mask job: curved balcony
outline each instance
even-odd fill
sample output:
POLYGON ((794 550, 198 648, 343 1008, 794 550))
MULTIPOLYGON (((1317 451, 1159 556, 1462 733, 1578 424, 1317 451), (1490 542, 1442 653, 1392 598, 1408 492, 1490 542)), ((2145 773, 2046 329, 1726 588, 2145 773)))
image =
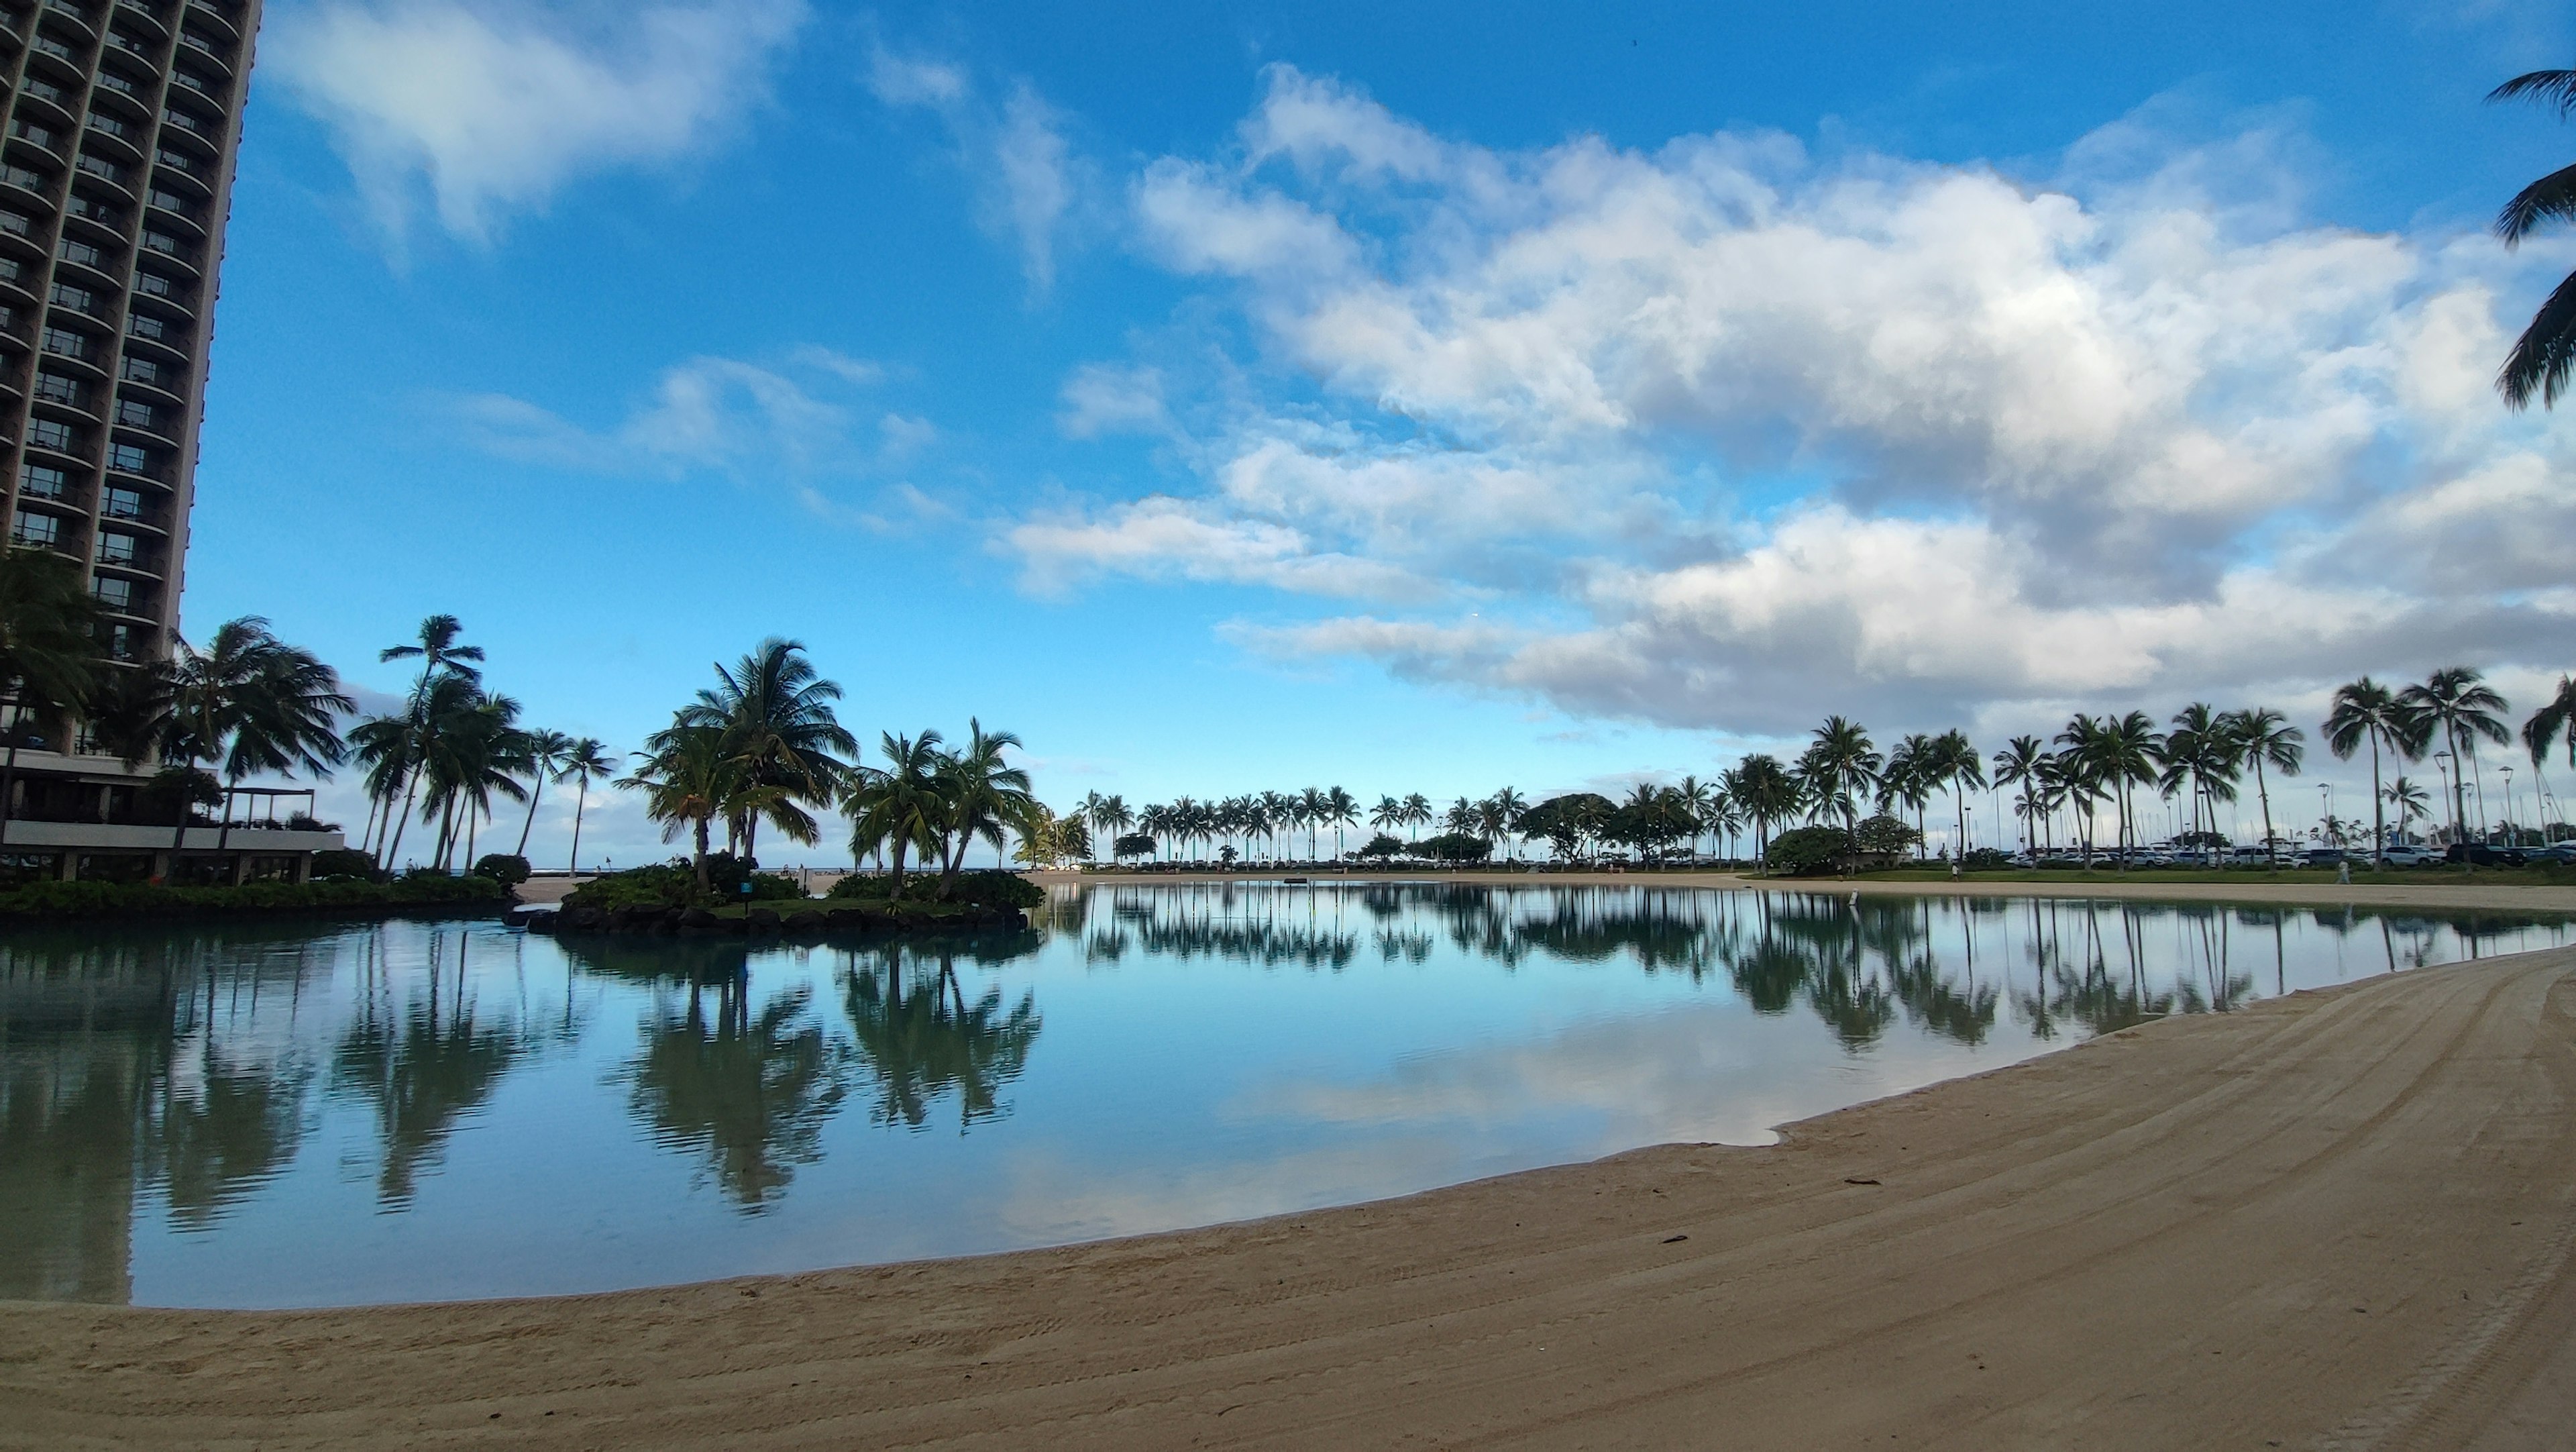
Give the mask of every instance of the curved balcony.
POLYGON ((94 111, 83 128, 83 147, 85 151, 95 148, 103 155, 116 160, 119 165, 137 168, 147 165, 148 159, 140 140, 142 129, 94 111))
POLYGON ((18 92, 18 110, 22 115, 32 111, 42 115, 46 122, 67 134, 77 129, 80 118, 72 106, 70 94, 61 88, 39 80, 22 82, 18 92))
POLYGON ((87 64, 86 45, 78 45, 40 29, 31 41, 29 48, 29 65, 47 78, 77 91, 86 79, 87 64))
POLYGON ((176 55, 192 64, 217 70, 222 80, 230 82, 236 74, 234 47, 217 39, 195 31, 182 25, 176 55))
POLYGON ((148 6, 137 0, 116 0, 115 11, 117 17, 129 23, 137 23, 149 29, 158 39, 165 41, 169 38, 169 25, 148 6))
POLYGON ((141 311, 129 310, 125 334, 126 350, 158 362, 164 353, 184 370, 193 360, 185 345, 192 340, 193 324, 183 326, 141 311))
POLYGON ((30 418, 64 416, 61 420, 96 430, 103 422, 101 416, 93 411, 89 399, 96 396, 99 385, 91 383, 87 391, 89 397, 66 398, 58 392, 49 394, 39 382, 30 418))
POLYGON ((243 36, 238 18, 223 7, 205 0, 188 0, 183 13, 188 19, 207 24, 217 33, 237 43, 243 36))
POLYGON ((156 159, 150 176, 153 187, 171 190, 173 194, 192 197, 192 204, 201 208, 210 206, 214 195, 211 181, 193 171, 174 166, 169 159, 174 153, 165 152, 156 159))
POLYGON ((174 220, 193 230, 200 240, 208 235, 209 227, 204 215, 205 207, 174 194, 159 192, 147 192, 145 198, 151 216, 161 219, 174 220))
POLYGON ((94 8, 71 0, 43 0, 40 10, 40 24, 47 28, 69 33, 85 44, 95 44, 98 37, 98 24, 94 8))

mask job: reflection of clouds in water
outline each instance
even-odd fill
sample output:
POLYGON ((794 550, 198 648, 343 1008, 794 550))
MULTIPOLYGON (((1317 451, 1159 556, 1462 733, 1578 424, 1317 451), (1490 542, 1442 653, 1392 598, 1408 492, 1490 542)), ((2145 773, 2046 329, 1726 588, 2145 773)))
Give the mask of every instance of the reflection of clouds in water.
POLYGON ((1481 1165, 1455 1140, 1406 1137, 1295 1151, 1266 1161, 1128 1166, 1109 1174, 1041 1153, 1020 1159, 998 1216, 1008 1234, 1020 1245, 1057 1244, 1247 1220, 1285 1212, 1378 1199, 1500 1172, 1523 1163, 1481 1165))
POLYGON ((1898 1093, 1945 1077, 2031 1056, 2046 1046, 2014 1039, 1981 1055, 1937 1042, 1891 1039, 1862 1056, 1820 1056, 1812 1036, 1783 1034, 1778 1025, 1731 1006, 1674 1006, 1649 1015, 1585 1021, 1543 1038, 1518 1043, 1480 1045, 1406 1058, 1374 1081, 1347 1084, 1277 1081, 1256 1089, 1231 1107, 1233 1113, 1338 1126, 1404 1126, 1454 1138, 1462 1128, 1516 1140, 1532 1122, 1578 1115, 1590 1128, 1568 1152, 1591 1156, 1663 1142, 1773 1143, 1773 1127, 1863 1099, 1898 1093))

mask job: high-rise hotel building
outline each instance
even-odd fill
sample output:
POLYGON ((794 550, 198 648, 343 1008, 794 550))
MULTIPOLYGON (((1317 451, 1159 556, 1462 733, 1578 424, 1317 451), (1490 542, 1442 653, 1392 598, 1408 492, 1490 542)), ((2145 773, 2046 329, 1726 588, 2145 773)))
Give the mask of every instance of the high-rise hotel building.
MULTIPOLYGON (((0 76, 6 76, 7 129, 0 141, 0 466, 9 541, 76 560, 102 613, 102 647, 113 660, 140 663, 166 657, 176 629, 218 276, 260 0, 0 0, 0 76)), ((0 796, 0 882, 46 877, 206 882, 309 873, 312 853, 342 840, 310 819, 276 822, 277 795, 252 792, 270 820, 249 821, 229 798, 216 819, 185 826, 171 803, 156 803, 141 774, 99 751, 83 731, 55 740, 11 709, 0 710, 0 746, 9 747, 0 796)))
POLYGON ((80 560, 105 618, 108 655, 137 661, 160 656, 175 628, 224 226, 261 0, 0 0, 8 108, 5 142, 0 142, 0 449, 5 449, 9 539, 80 560))

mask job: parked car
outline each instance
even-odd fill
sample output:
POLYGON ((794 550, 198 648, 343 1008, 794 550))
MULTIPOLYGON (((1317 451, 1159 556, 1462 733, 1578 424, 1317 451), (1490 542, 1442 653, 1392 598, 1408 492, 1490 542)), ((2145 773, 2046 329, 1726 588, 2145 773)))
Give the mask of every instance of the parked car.
POLYGON ((2441 865, 2447 860, 2445 854, 2431 847, 2419 844, 2399 844, 2385 848, 2383 856, 2388 866, 2404 868, 2415 868, 2441 865))
POLYGON ((2473 844, 2452 844, 2446 851, 2445 860, 2455 864, 2464 862, 2478 866, 2523 866, 2528 859, 2521 849, 2473 844))
POLYGON ((2526 859, 2533 863, 2576 864, 2576 841, 2563 841, 2536 849, 2526 849, 2526 859))
POLYGON ((2306 850, 2302 857, 2302 865, 2314 868, 2333 867, 2345 864, 2350 860, 2346 850, 2336 847, 2320 847, 2306 850))

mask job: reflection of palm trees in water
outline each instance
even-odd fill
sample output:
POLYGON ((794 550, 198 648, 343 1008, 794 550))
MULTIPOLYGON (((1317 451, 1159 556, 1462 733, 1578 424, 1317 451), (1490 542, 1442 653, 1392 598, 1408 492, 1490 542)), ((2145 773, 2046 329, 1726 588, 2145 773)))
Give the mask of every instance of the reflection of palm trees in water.
POLYGON ((455 979, 448 985, 445 962, 449 941, 444 933, 431 937, 426 993, 395 1010, 388 1000, 390 989, 371 945, 362 977, 359 1012, 342 1033, 331 1058, 330 1091, 334 1096, 366 1100, 374 1110, 383 1147, 377 1194, 386 1208, 409 1206, 421 1167, 435 1162, 459 1122, 489 1099, 503 1076, 533 1045, 520 1026, 504 1017, 485 1018, 469 991, 471 931, 454 939, 455 979))
POLYGON ((192 1231, 211 1228, 225 1210, 275 1175, 293 1156, 301 1142, 305 1099, 312 1075, 300 1064, 235 1063, 209 1039, 198 1044, 192 1093, 178 1092, 175 1075, 163 1076, 158 1108, 146 1138, 146 1173, 163 1183, 173 1219, 192 1231))
POLYGON ((709 982, 691 981, 682 995, 662 995, 646 1028, 646 1048, 626 1072, 633 1106, 661 1145, 704 1154, 722 1192, 746 1215, 771 1207, 793 1177, 793 1167, 821 1158, 821 1129, 845 1094, 847 1054, 807 1012, 812 989, 800 986, 777 994, 755 1010, 748 971, 709 982))
POLYGON ((965 997, 951 951, 916 953, 907 977, 904 947, 898 944, 864 955, 854 953, 842 976, 845 1005, 860 1056, 875 1078, 876 1103, 871 1112, 876 1123, 923 1128, 935 1101, 954 1094, 961 1134, 973 1124, 1001 1118, 1009 1111, 999 1093, 1023 1072, 1042 1024, 1030 992, 1006 1011, 1000 988, 990 987, 971 1005, 965 997))

